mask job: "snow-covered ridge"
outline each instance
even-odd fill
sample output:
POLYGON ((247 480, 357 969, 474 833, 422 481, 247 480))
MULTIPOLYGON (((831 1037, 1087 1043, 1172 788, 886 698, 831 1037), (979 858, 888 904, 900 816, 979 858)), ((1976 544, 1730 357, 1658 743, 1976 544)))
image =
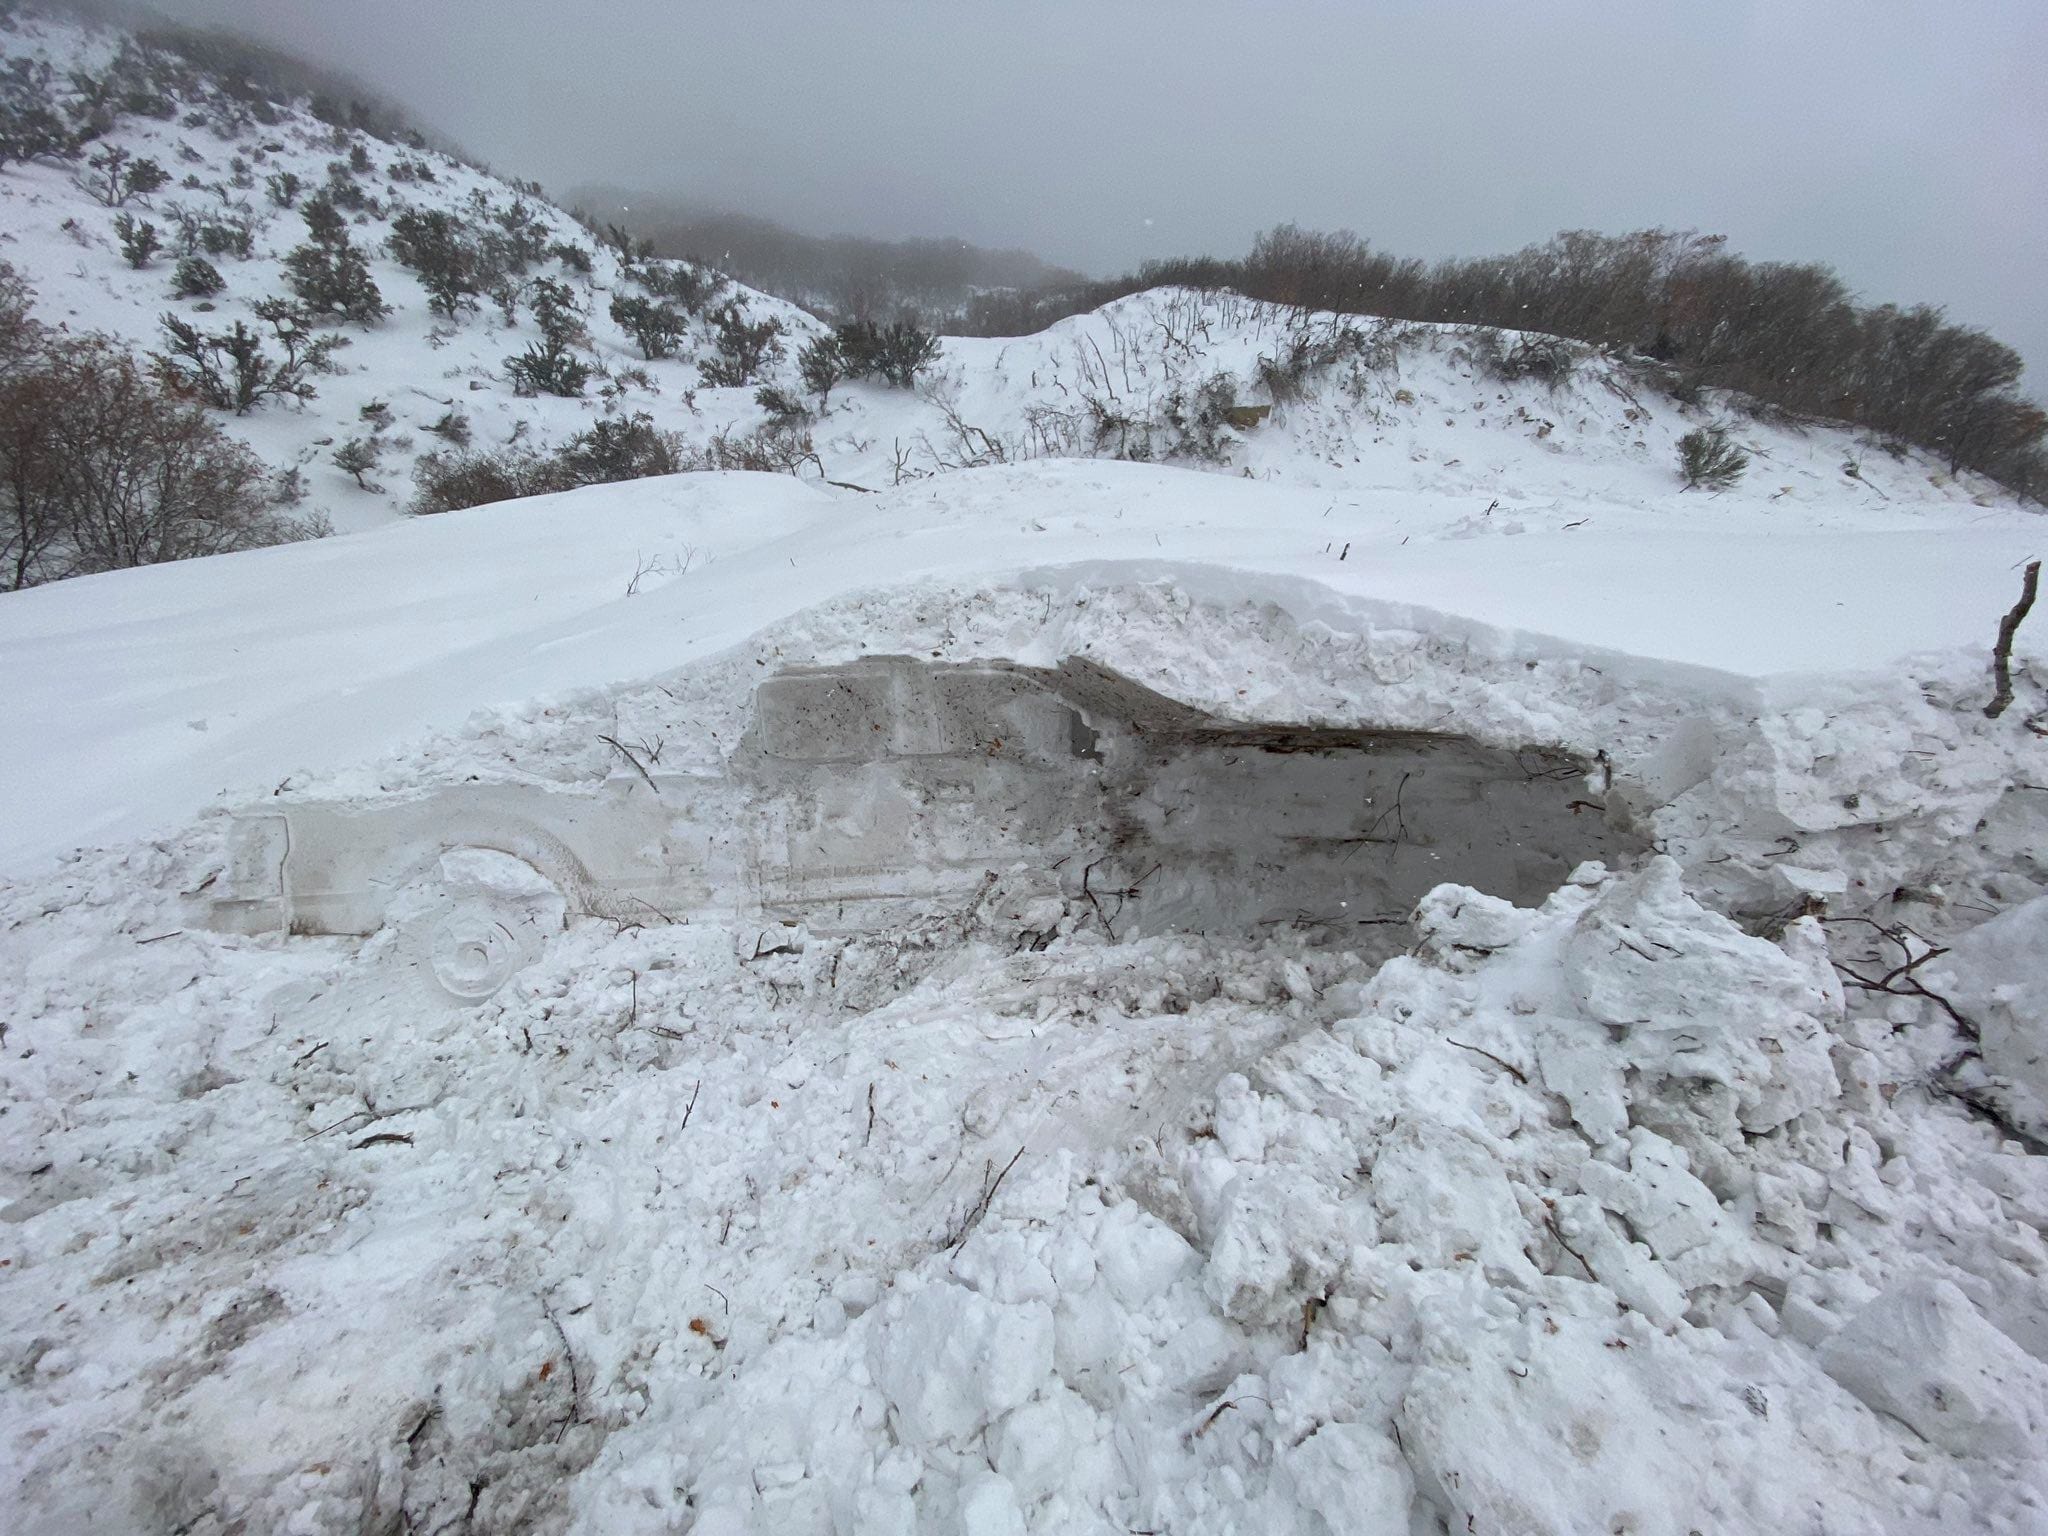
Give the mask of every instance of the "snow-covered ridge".
MULTIPOLYGON (((1469 499, 1468 532, 1574 525, 1602 512, 1684 507, 1707 519, 1763 508, 1782 526, 1903 525, 2014 509, 2012 498, 1975 475, 1954 476, 1916 450, 1887 451, 1845 429, 1756 420, 1725 399, 1685 407, 1644 386, 1623 363, 1579 347, 1572 376, 1557 385, 1494 376, 1473 336, 1454 328, 1305 314, 1224 296, 1169 289, 1136 295, 1024 339, 951 338, 915 393, 866 383, 840 387, 806 427, 817 455, 800 473, 876 491, 962 466, 1062 456, 1151 458, 1315 488, 1340 508, 1355 497, 1404 488, 1469 499), (1754 460, 1743 485, 1720 496, 1683 495, 1675 467, 1675 442, 1690 427, 1727 422, 1754 460), (1223 402, 1274 411, 1226 417, 1223 402)), ((164 312, 224 328, 262 298, 288 293, 280 260, 307 236, 299 213, 268 198, 268 177, 290 172, 309 194, 328 183, 330 165, 368 157, 348 183, 377 207, 352 214, 350 231, 393 314, 370 326, 336 325, 350 343, 306 407, 269 406, 224 423, 274 465, 303 471, 314 511, 344 531, 386 524, 404 510, 416 457, 443 444, 426 430, 452 410, 469 417, 478 447, 557 444, 605 415, 645 414, 695 447, 767 424, 753 389, 704 386, 710 329, 701 317, 674 358, 647 361, 608 312, 614 295, 645 296, 613 251, 539 196, 439 154, 395 147, 292 110, 273 125, 125 116, 104 142, 163 164, 173 184, 122 211, 161 222, 170 206, 243 209, 257 224, 250 259, 215 258, 229 285, 208 314, 170 296, 171 257, 136 272, 122 259, 110 209, 76 185, 78 166, 27 163, 0 170, 1 251, 39 290, 44 321, 112 333, 142 351, 161 348, 164 312), (534 272, 571 285, 588 315, 585 355, 620 378, 614 387, 596 379, 581 399, 517 397, 503 366, 539 335, 524 303, 505 316, 489 303, 452 321, 428 312, 426 290, 385 249, 392 216, 406 208, 444 211, 485 225, 517 206, 590 271, 544 260, 534 272), (369 492, 331 462, 335 445, 372 434, 362 409, 387 406, 369 492)), ((29 15, 0 36, 6 54, 69 69, 104 65, 115 36, 29 15)), ((737 287, 726 292, 752 317, 784 326, 783 351, 761 378, 800 398, 795 355, 820 324, 786 302, 737 287)))

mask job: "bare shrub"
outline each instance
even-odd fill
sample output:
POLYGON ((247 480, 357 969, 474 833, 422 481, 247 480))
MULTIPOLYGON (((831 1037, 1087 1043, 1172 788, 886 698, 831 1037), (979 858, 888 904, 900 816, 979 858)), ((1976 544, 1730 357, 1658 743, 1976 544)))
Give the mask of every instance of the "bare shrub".
POLYGON ((225 436, 200 407, 168 392, 119 347, 102 337, 67 338, 0 382, 0 583, 17 588, 65 577, 255 547, 301 536, 306 529, 279 515, 268 469, 245 446, 225 436))

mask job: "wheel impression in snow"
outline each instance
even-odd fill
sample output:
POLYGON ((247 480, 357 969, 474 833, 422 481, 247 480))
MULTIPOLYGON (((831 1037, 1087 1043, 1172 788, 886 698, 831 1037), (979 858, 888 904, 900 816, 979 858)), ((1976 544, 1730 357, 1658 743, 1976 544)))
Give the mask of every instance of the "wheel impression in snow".
POLYGON ((563 930, 567 901, 556 885, 523 859, 496 849, 463 846, 441 854, 395 904, 391 915, 400 930, 402 953, 430 989, 459 1004, 472 1005, 488 999, 538 956, 548 937, 563 930))

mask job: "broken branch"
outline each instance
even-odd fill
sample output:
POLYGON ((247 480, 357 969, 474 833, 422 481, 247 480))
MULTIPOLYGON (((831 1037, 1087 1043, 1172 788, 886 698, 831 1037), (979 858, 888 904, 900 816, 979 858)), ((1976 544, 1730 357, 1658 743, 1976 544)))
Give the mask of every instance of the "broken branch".
POLYGON ((2012 702, 2014 696, 2010 674, 2010 656, 2017 629, 2030 610, 2037 594, 2041 561, 2033 560, 2025 568, 2021 598, 2001 621, 1993 652, 1993 663, 1995 687, 1994 698, 1984 711, 1986 718, 1997 719, 2012 702))

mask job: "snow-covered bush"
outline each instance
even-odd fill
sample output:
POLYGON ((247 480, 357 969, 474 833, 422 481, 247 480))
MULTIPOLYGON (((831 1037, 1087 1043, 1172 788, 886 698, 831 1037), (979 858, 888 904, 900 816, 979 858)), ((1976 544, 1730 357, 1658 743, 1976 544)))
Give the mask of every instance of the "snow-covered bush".
POLYGON ((670 301, 685 313, 693 316, 702 313, 726 286, 728 281, 723 274, 693 263, 643 257, 628 269, 628 274, 656 297, 670 301))
POLYGON ((524 352, 506 360, 506 372, 521 395, 550 394, 571 398, 580 396, 593 368, 572 350, 575 343, 585 338, 583 313, 573 291, 566 285, 543 277, 531 285, 533 315, 542 332, 542 341, 529 345, 524 352))
POLYGON ((652 361, 673 357, 690 323, 685 315, 665 305, 637 295, 617 293, 611 301, 609 311, 611 318, 631 335, 647 360, 652 361))
POLYGON ((699 365, 704 382, 711 387, 742 387, 756 382, 763 370, 782 355, 782 324, 772 317, 751 322, 738 302, 729 302, 712 314, 716 354, 699 365))
POLYGON ((706 467, 690 458, 679 436, 657 429, 651 417, 641 412, 629 418, 605 417, 549 454, 518 446, 497 451, 460 449, 427 454, 418 461, 414 472, 416 491, 410 510, 420 516, 513 499, 706 467))
POLYGON ((145 220, 137 220, 127 213, 116 215, 115 229, 124 257, 132 269, 143 269, 157 253, 162 243, 155 225, 145 220))
POLYGON ((383 488, 367 480, 368 473, 377 467, 382 456, 379 446, 374 437, 370 439, 351 438, 335 449, 330 459, 335 466, 352 476, 358 487, 366 491, 381 492, 383 488))
POLYGON ((0 168, 12 162, 46 159, 67 159, 78 153, 79 135, 56 107, 49 63, 24 57, 8 60, 5 69, 0 71, 0 168))
POLYGON ((1555 391, 1571 379, 1577 364, 1577 355, 1571 343, 1560 337, 1533 333, 1523 335, 1511 346, 1505 344, 1502 332, 1492 328, 1479 328, 1472 333, 1468 346, 1474 362, 1481 372, 1501 382, 1516 382, 1533 377, 1555 391))
POLYGON ((219 271, 209 262, 199 256, 186 256, 177 263, 173 273, 173 296, 180 298, 211 298, 223 291, 226 285, 219 271))
POLYGON ((347 230, 330 203, 317 199, 308 203, 304 212, 313 238, 290 251, 284 261, 287 280, 303 305, 313 314, 334 315, 357 324, 370 325, 390 313, 362 252, 352 243, 347 230))
POLYGON ((134 157, 131 151, 118 147, 108 146, 95 153, 88 161, 89 174, 80 177, 79 185, 109 207, 119 207, 135 197, 151 194, 169 184, 170 176, 154 159, 134 157))
POLYGON ((829 334, 813 338, 799 352, 798 367, 806 387, 824 398, 837 382, 878 376, 894 387, 908 389, 940 353, 939 339, 911 318, 901 318, 886 325, 865 318, 842 323, 829 334))
POLYGON ((283 355, 274 357, 265 349, 263 336, 239 319, 228 332, 204 333, 174 314, 160 317, 168 344, 167 351, 154 355, 159 373, 172 388, 208 406, 242 415, 267 399, 311 400, 316 393, 307 375, 335 371, 330 355, 346 341, 335 334, 314 334, 302 312, 282 300, 264 300, 253 307, 257 317, 269 324, 283 355))
POLYGON ((483 287, 477 249, 467 224, 444 209, 404 209, 393 218, 388 245, 393 257, 417 276, 427 291, 429 310, 452 319, 464 308, 474 308, 483 287))
POLYGON ((1680 472, 1686 487, 1718 491, 1728 489, 1740 480, 1749 462, 1749 455, 1729 440, 1726 427, 1714 426, 1692 430, 1681 437, 1678 448, 1680 472))

